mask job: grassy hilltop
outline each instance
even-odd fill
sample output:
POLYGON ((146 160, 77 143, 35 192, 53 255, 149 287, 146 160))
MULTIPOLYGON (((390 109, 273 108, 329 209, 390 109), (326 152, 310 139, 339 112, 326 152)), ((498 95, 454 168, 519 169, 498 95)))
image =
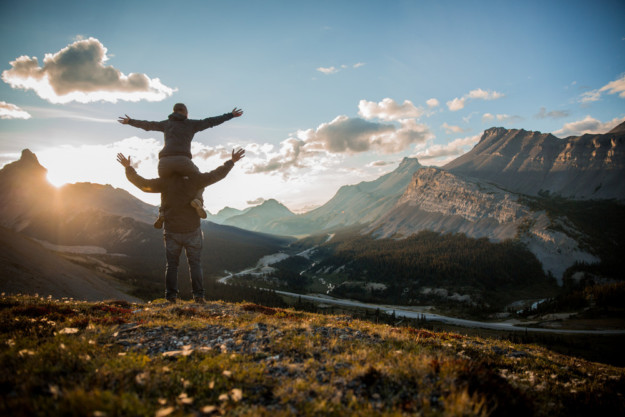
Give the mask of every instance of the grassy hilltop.
POLYGON ((345 316, 315 314, 242 303, 210 302, 206 305, 109 302, 94 303, 23 296, 1 296, 0 307, 0 415, 127 416, 235 415, 258 416, 380 415, 469 416, 526 416, 625 415, 625 369, 581 360, 532 345, 404 327, 375 324, 345 316))

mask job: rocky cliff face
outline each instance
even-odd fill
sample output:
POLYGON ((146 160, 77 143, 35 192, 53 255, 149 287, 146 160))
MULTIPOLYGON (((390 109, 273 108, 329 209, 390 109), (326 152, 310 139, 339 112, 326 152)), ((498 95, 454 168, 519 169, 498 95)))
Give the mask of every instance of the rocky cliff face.
POLYGON ((526 244, 542 263, 545 270, 559 279, 565 270, 577 261, 590 262, 598 262, 597 258, 581 250, 576 241, 566 234, 549 228, 551 222, 544 212, 535 212, 521 202, 518 196, 486 182, 454 174, 435 168, 422 168, 414 174, 412 181, 393 209, 366 229, 379 237, 398 237, 411 235, 423 230, 429 230, 446 233, 463 233, 470 237, 477 238, 485 237, 496 242, 515 238, 526 244))
POLYGON ((605 134, 588 135, 558 139, 553 135, 514 129, 492 128, 485 131, 479 143, 469 152, 446 165, 443 168, 451 172, 475 177, 498 184, 509 190, 529 195, 538 195, 541 191, 576 199, 616 199, 625 201, 625 188, 621 183, 625 170, 625 123, 605 134))

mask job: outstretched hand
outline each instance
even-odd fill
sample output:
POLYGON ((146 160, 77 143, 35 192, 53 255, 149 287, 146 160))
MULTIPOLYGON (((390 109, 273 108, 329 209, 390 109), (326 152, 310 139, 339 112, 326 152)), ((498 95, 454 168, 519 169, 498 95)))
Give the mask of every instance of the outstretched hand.
POLYGON ((245 151, 244 149, 240 149, 235 152, 234 148, 232 152, 232 157, 231 159, 234 164, 245 156, 245 151))
POLYGON ((130 166, 131 166, 131 158, 130 156, 126 157, 121 153, 118 153, 117 156, 117 160, 120 164, 126 168, 130 166))
POLYGON ((128 124, 131 119, 128 115, 125 115, 125 117, 118 117, 118 122, 122 124, 128 124))
POLYGON ((235 107, 232 111, 231 114, 232 112, 233 117, 239 117, 243 114, 243 110, 239 109, 235 107))

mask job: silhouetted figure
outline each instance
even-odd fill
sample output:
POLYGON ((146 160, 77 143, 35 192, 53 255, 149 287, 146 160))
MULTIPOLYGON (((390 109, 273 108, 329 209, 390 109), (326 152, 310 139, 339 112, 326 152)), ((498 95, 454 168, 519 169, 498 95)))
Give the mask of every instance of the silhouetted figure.
POLYGON ((202 234, 200 226, 200 217, 196 210, 189 203, 197 194, 198 189, 202 189, 226 177, 236 162, 244 157, 244 150, 240 149, 236 151, 233 150, 231 159, 213 171, 206 173, 193 173, 190 177, 177 174, 153 179, 146 179, 139 175, 131 165, 131 158, 119 153, 116 160, 125 168, 128 180, 143 191, 153 193, 161 193, 161 213, 164 219, 164 236, 167 262, 166 271, 166 286, 165 297, 169 302, 176 303, 178 295, 178 269, 180 254, 184 248, 188 262, 194 300, 199 303, 204 303, 203 274, 201 264, 202 234))

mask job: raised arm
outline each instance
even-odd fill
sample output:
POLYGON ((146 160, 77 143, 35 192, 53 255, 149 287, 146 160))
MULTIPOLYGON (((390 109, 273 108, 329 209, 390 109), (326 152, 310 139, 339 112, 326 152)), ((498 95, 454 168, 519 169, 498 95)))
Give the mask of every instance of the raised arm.
POLYGON ((224 114, 220 116, 211 117, 204 119, 195 121, 194 130, 197 132, 219 125, 234 118, 242 116, 243 110, 239 109, 235 107, 231 112, 224 114))
POLYGON ((117 153, 117 160, 125 169, 126 176, 129 181, 134 185, 140 189, 145 192, 152 193, 161 193, 163 186, 163 182, 160 178, 150 179, 146 179, 136 173, 136 171, 131 165, 131 157, 126 157, 121 153, 117 153))
POLYGON ((131 118, 127 115, 123 117, 118 117, 118 122, 125 125, 130 125, 134 127, 141 128, 147 131, 164 131, 164 122, 146 121, 139 120, 135 120, 131 118))
POLYGON ((198 185, 201 187, 205 187, 209 185, 213 184, 225 178, 230 171, 233 167, 235 163, 243 158, 245 153, 243 149, 236 150, 238 151, 233 150, 231 159, 227 161, 221 166, 214 170, 206 173, 199 174, 198 179, 198 185))

